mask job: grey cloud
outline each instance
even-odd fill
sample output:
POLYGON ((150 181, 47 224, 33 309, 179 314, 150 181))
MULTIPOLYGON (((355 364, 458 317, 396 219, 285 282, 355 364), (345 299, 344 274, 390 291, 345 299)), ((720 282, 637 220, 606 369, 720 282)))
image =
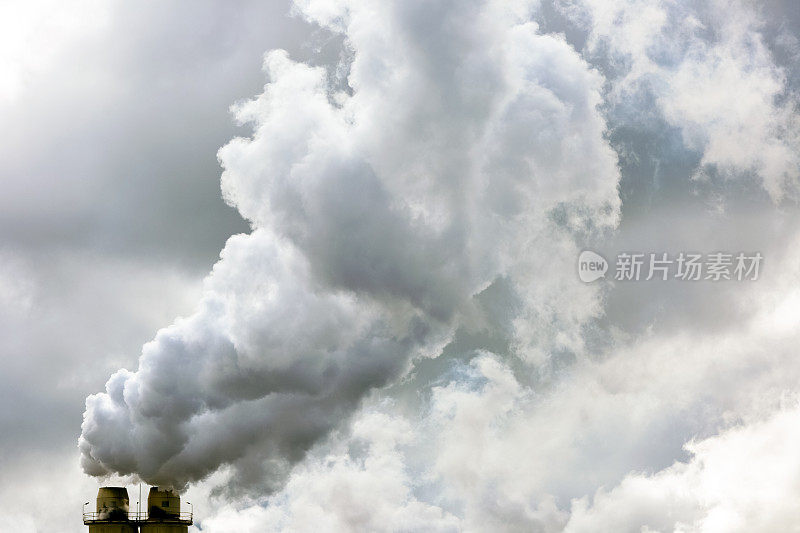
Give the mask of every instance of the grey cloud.
POLYGON ((22 248, 78 247, 129 256, 149 256, 195 269, 207 269, 230 234, 247 230, 246 224, 219 199, 219 166, 214 156, 216 149, 238 131, 230 120, 229 105, 257 91, 264 82, 257 71, 263 51, 279 43, 301 56, 323 60, 326 52, 318 54, 303 44, 314 31, 300 19, 287 17, 291 5, 283 2, 244 2, 235 6, 213 2, 196 2, 190 10, 175 2, 146 2, 131 6, 120 2, 108 6, 110 20, 97 31, 73 40, 53 52, 52 67, 30 76, 23 92, 0 108, 4 128, 0 153, 0 170, 4 178, 0 238, 4 243, 22 248))

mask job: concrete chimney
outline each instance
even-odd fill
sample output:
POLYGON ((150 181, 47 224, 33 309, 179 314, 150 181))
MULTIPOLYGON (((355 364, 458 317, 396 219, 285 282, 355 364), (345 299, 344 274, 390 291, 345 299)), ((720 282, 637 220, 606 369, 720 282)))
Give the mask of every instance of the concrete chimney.
POLYGON ((98 492, 95 512, 86 512, 84 505, 83 521, 89 527, 89 533, 188 533, 188 527, 193 521, 192 513, 181 513, 180 495, 168 488, 152 487, 149 492, 146 512, 130 512, 129 507, 129 499, 127 491, 124 487, 101 487, 98 492))

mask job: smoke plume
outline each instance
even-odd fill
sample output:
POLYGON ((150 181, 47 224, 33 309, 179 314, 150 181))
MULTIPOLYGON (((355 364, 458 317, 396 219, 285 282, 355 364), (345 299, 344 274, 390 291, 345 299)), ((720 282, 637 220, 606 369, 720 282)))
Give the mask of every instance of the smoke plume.
POLYGON ((84 471, 92 475, 136 474, 148 482, 181 486, 202 479, 224 466, 232 468, 231 487, 278 487, 293 464, 302 459, 311 446, 347 420, 369 392, 403 377, 414 360, 437 356, 459 327, 486 321, 474 297, 502 279, 521 302, 513 335, 533 360, 553 349, 579 349, 581 323, 598 311, 598 292, 577 289, 569 273, 558 273, 558 262, 569 261, 577 250, 574 236, 598 233, 616 224, 618 209, 616 156, 604 136, 606 125, 598 109, 603 80, 561 36, 541 34, 530 18, 533 3, 473 1, 463 3, 406 1, 387 4, 310 2, 298 5, 314 22, 343 35, 350 54, 344 59, 345 79, 326 69, 295 62, 280 50, 267 53, 264 65, 269 82, 260 96, 235 107, 237 120, 254 128, 250 138, 236 138, 220 150, 223 195, 252 224, 252 233, 231 237, 205 283, 204 295, 195 313, 161 330, 143 349, 137 371, 121 370, 109 378, 105 392, 88 397, 80 441, 84 471), (546 286, 536 278, 550 268, 546 286))
POLYGON ((136 371, 116 371, 103 392, 87 398, 80 445, 84 470, 91 475, 134 474, 146 481, 228 496, 203 523, 203 531, 599 531, 766 532, 788 530, 800 520, 797 464, 800 295, 800 216, 797 211, 800 135, 796 117, 800 19, 778 24, 750 2, 644 0, 386 0, 295 0, 297 14, 342 39, 340 62, 322 66, 295 61, 279 49, 265 54, 266 85, 260 96, 234 106, 235 118, 253 132, 220 149, 223 197, 251 224, 252 232, 231 237, 210 274, 195 313, 163 329, 143 349, 136 371), (606 279, 583 284, 575 271, 576 258, 584 251, 760 251, 766 259, 762 277, 751 283, 614 282, 612 255, 606 279))

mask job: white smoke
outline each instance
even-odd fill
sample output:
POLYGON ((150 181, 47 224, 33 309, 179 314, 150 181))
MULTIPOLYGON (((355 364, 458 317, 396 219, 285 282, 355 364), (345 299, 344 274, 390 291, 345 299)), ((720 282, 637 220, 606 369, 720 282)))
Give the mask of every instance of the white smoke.
POLYGON ((143 349, 137 372, 121 370, 109 379, 105 393, 89 396, 80 440, 84 469, 92 475, 136 473, 146 481, 181 485, 204 478, 225 464, 234 467, 230 488, 279 486, 286 472, 315 442, 346 420, 370 389, 387 385, 407 371, 412 358, 436 356, 458 326, 484 321, 472 298, 499 279, 506 279, 523 303, 519 315, 518 341, 533 352, 578 345, 582 319, 598 313, 598 293, 584 290, 562 265, 574 262, 573 232, 599 231, 617 222, 617 161, 604 136, 605 124, 598 110, 602 80, 560 36, 540 35, 528 18, 529 3, 471 1, 465 4, 401 2, 390 5, 309 3, 306 13, 319 23, 344 33, 352 53, 346 89, 323 69, 295 63, 279 50, 266 55, 265 67, 270 81, 259 98, 236 107, 237 118, 255 128, 251 139, 236 139, 221 150, 223 196, 252 223, 253 233, 231 237, 206 283, 204 297, 196 313, 159 332, 143 349))

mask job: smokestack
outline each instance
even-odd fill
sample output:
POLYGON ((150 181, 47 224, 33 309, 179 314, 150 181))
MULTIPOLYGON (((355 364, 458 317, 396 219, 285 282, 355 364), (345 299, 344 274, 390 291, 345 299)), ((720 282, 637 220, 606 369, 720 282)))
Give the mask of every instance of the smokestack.
POLYGON ((135 513, 132 518, 129 508, 129 497, 126 487, 101 487, 96 498, 96 512, 83 513, 84 524, 88 525, 89 533, 138 533, 138 528, 136 524, 135 513))
POLYGON ((130 512, 129 507, 129 499, 127 490, 123 487, 101 487, 98 492, 95 512, 83 512, 83 523, 89 527, 89 533, 188 533, 188 526, 192 525, 193 519, 192 513, 182 513, 180 506, 180 496, 170 488, 151 487, 148 497, 147 512, 130 512))

